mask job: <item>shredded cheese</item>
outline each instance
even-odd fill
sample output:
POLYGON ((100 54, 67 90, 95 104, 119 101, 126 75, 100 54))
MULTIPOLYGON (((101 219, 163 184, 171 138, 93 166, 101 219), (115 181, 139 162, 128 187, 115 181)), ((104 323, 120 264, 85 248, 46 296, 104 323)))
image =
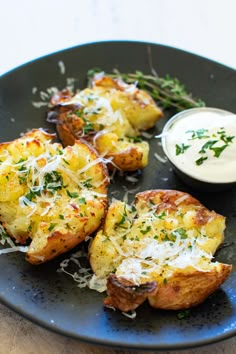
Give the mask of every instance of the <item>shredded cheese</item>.
POLYGON ((3 254, 5 254, 19 251, 24 253, 28 251, 28 247, 26 246, 14 246, 10 248, 1 249, 0 251, 0 255, 3 254))
MULTIPOLYGON (((24 237, 33 235, 39 237, 50 232, 58 231, 63 234, 71 230, 77 234, 79 228, 83 228, 90 215, 95 215, 99 221, 104 207, 103 202, 107 197, 105 186, 108 180, 102 166, 97 167, 104 159, 88 153, 88 145, 79 144, 63 149, 59 143, 51 143, 52 136, 40 130, 35 130, 12 142, 3 146, 0 153, 0 207, 7 212, 1 216, 1 220, 9 234, 13 235, 16 240, 24 241, 24 237), (8 222, 8 211, 15 214, 17 210, 17 217, 8 222)), ((5 237, 5 230, 1 224, 0 235, 5 237)), ((16 249, 13 243, 11 248, 16 249)))

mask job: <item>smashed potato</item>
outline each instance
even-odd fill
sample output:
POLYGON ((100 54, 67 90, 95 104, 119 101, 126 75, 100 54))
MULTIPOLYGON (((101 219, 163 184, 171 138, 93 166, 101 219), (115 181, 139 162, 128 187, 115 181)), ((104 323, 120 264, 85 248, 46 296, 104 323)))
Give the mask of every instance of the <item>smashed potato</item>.
POLYGON ((157 120, 162 117, 162 112, 157 106, 149 94, 133 85, 129 85, 120 80, 111 78, 105 76, 93 82, 92 88, 86 88, 73 96, 67 89, 54 95, 51 100, 51 108, 48 114, 48 121, 52 122, 56 122, 57 130, 60 138, 64 145, 72 145, 76 138, 83 138, 93 145, 100 155, 105 157, 111 162, 107 165, 111 168, 115 167, 125 171, 132 171, 143 168, 148 164, 149 144, 140 138, 140 131, 149 129, 154 126, 157 120))
POLYGON ((23 244, 30 242, 26 255, 26 259, 33 264, 43 263, 73 248, 98 228, 104 217, 107 206, 107 191, 108 177, 106 168, 101 159, 93 149, 84 142, 76 140, 74 145, 63 149, 61 144, 51 142, 55 135, 49 134, 42 130, 34 130, 11 142, 0 144, 0 221, 8 234, 18 243, 23 244))
POLYGON ((169 190, 152 190, 138 193, 132 206, 120 201, 116 201, 111 204, 108 210, 103 229, 99 230, 91 245, 89 252, 90 263, 97 279, 107 279, 107 287, 108 297, 104 300, 105 305, 109 305, 124 311, 134 310, 147 299, 153 308, 175 310, 186 309, 201 303, 225 281, 233 266, 212 261, 213 256, 217 249, 224 239, 225 218, 214 211, 210 211, 197 200, 188 194, 179 191, 169 190))

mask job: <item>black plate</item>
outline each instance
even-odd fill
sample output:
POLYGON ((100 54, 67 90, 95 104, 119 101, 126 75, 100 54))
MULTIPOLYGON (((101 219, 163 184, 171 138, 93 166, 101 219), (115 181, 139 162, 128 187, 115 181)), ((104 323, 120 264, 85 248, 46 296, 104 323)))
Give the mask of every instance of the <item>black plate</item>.
MULTIPOLYGON (((79 289, 71 278, 56 271, 63 256, 47 264, 35 267, 25 262, 24 254, 4 254, 0 258, 1 277, 0 282, 0 300, 11 308, 35 322, 55 332, 93 343, 124 348, 161 349, 165 350, 192 347, 211 343, 236 335, 236 271, 234 270, 223 286, 204 303, 191 311, 190 317, 179 321, 175 312, 154 310, 146 304, 138 309, 136 319, 132 320, 119 313, 104 308, 102 302, 104 295, 87 289, 79 289)), ((30 128, 46 127, 52 131, 54 127, 45 122, 45 107, 36 110, 31 101, 39 101, 38 93, 33 94, 32 88, 37 87, 38 92, 52 86, 63 88, 68 77, 78 78, 80 88, 85 85, 86 73, 89 68, 97 67, 110 71, 115 67, 124 72, 139 70, 149 73, 151 61, 159 75, 169 74, 179 78, 195 96, 201 97, 207 105, 236 112, 236 102, 235 98, 236 78, 235 71, 211 61, 176 49, 153 44, 134 42, 104 42, 80 46, 50 55, 25 65, 4 75, 1 79, 0 124, 0 142, 18 137, 20 133, 30 128), (61 60, 64 64, 67 73, 63 74, 63 67, 61 60)), ((192 190, 180 182, 170 170, 170 166, 155 159, 154 152, 163 153, 154 138, 151 142, 150 164, 143 172, 137 185, 125 182, 129 189, 139 188, 139 191, 154 188, 162 188, 177 189, 190 192, 209 208, 227 216, 228 224, 226 235, 226 242, 232 245, 219 251, 216 259, 236 265, 236 247, 234 239, 236 212, 236 189, 224 193, 202 194, 192 190)), ((125 192, 123 178, 117 178, 111 188, 118 193, 116 197, 123 198, 125 192)), ((156 132, 160 132, 164 124, 170 113, 157 125, 156 132)))

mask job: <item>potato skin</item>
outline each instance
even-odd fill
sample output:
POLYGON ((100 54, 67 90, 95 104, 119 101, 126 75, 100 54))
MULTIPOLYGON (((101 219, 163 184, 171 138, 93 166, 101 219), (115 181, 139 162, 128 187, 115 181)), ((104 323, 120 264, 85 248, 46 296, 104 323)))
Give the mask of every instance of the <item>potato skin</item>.
POLYGON ((158 290, 154 296, 149 296, 148 300, 151 306, 158 309, 177 310, 187 309, 198 305, 205 301, 207 297, 217 290, 222 283, 227 279, 232 269, 232 265, 224 264, 218 264, 207 271, 193 271, 185 274, 180 272, 175 272, 168 280, 166 284, 162 282, 158 286, 158 290))
POLYGON ((172 190, 149 190, 137 194, 133 206, 129 206, 122 201, 115 201, 109 207, 103 228, 97 234, 91 245, 89 254, 91 267, 99 278, 108 277, 108 297, 104 303, 124 311, 132 310, 137 307, 137 303, 132 303, 131 298, 135 299, 138 286, 142 287, 150 283, 157 283, 157 289, 154 294, 144 294, 151 306, 158 309, 179 310, 196 306, 201 303, 225 281, 231 272, 233 266, 211 261, 212 256, 224 239, 225 218, 203 206, 197 199, 184 192, 172 190), (126 302, 125 295, 125 289, 127 283, 130 287, 126 302), (116 282, 112 282, 110 278, 112 273, 116 278, 116 282), (130 289, 133 285, 134 294, 130 289))
POLYGON ((117 168, 126 171, 133 171, 145 167, 148 162, 149 146, 147 142, 135 140, 142 130, 146 130, 154 126, 157 120, 163 116, 162 112, 156 105, 152 98, 145 92, 136 88, 126 84, 120 80, 114 80, 108 77, 104 77, 95 81, 91 89, 84 89, 74 96, 65 90, 52 97, 51 102, 51 108, 48 114, 48 121, 56 122, 57 132, 64 146, 71 144, 77 139, 81 137, 93 145, 100 155, 106 157, 112 162, 108 164, 109 169, 117 168))
POLYGON ((107 209, 107 187, 109 180, 107 170, 97 153, 90 145, 82 141, 75 141, 75 145, 64 148, 59 144, 50 142, 56 135, 51 135, 41 130, 34 130, 11 142, 0 145, 0 150, 4 150, 7 157, 7 163, 1 162, 2 173, 1 178, 7 174, 8 178, 4 179, 6 193, 0 190, 0 221, 9 235, 21 244, 25 244, 27 239, 31 239, 26 257, 27 261, 33 264, 44 263, 69 250, 81 242, 98 228, 103 220, 107 209), (9 161, 12 165, 10 173, 8 169, 9 161))

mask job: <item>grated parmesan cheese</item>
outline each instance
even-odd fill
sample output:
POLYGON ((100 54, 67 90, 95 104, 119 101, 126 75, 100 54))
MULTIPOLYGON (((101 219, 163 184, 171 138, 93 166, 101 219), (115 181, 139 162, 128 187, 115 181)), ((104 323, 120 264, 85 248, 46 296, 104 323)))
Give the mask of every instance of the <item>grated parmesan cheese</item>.
POLYGON ((63 76, 66 72, 66 68, 64 63, 61 59, 59 62, 58 60, 58 64, 60 71, 60 72, 63 76))
POLYGON ((167 162, 167 158, 165 157, 160 156, 156 151, 154 154, 154 156, 155 158, 162 163, 166 163, 167 162))

